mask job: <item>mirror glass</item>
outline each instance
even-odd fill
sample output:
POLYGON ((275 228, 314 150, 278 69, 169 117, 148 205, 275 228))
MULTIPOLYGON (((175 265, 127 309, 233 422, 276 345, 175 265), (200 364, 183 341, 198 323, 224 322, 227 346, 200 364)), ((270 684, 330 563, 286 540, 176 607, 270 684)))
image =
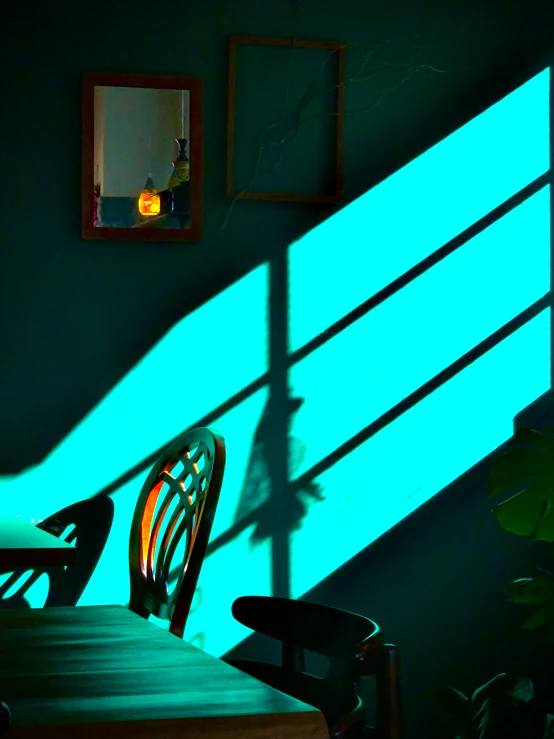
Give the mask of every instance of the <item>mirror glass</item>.
POLYGON ((128 228, 190 229, 190 90, 183 90, 94 86, 94 196, 93 221, 95 227, 128 228))

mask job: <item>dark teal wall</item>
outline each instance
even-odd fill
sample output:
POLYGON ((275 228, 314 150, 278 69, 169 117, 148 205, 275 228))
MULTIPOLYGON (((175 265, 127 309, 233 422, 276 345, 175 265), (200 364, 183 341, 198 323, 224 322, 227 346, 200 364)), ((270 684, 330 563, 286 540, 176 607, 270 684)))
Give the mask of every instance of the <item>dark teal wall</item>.
MULTIPOLYGON (((275 0, 226 2, 211 0, 153 5, 144 1, 109 3, 102 1, 64 9, 51 3, 32 10, 13 4, 2 32, 3 74, 1 160, 3 198, 0 202, 0 269, 1 330, 0 397, 4 431, 0 448, 0 474, 13 474, 40 461, 174 323, 255 266, 279 254, 292 241, 332 211, 328 206, 247 202, 237 203, 225 229, 220 228, 229 203, 225 197, 227 45, 230 33, 339 40, 347 43, 380 44, 388 39, 431 31, 422 60, 450 70, 435 80, 411 80, 372 111, 345 118, 345 201, 356 197, 452 131, 549 63, 554 11, 541 2, 484 3, 473 0, 453 5, 438 1, 378 3, 299 0, 297 30, 293 26, 293 3, 275 0), (83 71, 197 75, 205 79, 205 226, 203 242, 194 245, 84 242, 80 238, 80 76, 83 71)), ((525 557, 539 557, 527 545, 497 531, 485 498, 486 464, 453 490, 445 492, 319 587, 313 597, 372 616, 402 648, 408 736, 436 737, 434 711, 422 694, 434 682, 449 681, 466 690, 503 668, 513 640, 513 613, 504 602, 503 585, 511 575, 519 575, 525 557)), ((346 88, 346 110, 372 105, 383 84, 378 76, 366 86, 346 88)), ((347 51, 347 75, 354 74, 360 62, 359 52, 347 51)))
MULTIPOLYGON (((204 2, 167 6, 152 17, 151 6, 143 2, 74 4, 69 12, 46 5, 30 14, 12 5, 9 22, 3 26, 5 59, 2 154, 3 177, 11 195, 2 201, 2 299, 5 303, 2 328, 6 358, 1 364, 3 404, 12 431, 0 450, 2 469, 10 473, 40 460, 113 385, 174 321, 289 243, 329 211, 317 206, 239 202, 225 230, 219 229, 229 201, 225 198, 227 37, 230 33, 287 36, 292 34, 292 6, 285 2, 204 2), (205 227, 203 243, 195 246, 87 243, 80 241, 80 73, 85 70, 199 75, 205 79, 205 227)), ((376 44, 391 38, 433 31, 426 54, 433 64, 455 68, 437 80, 410 82, 371 113, 347 117, 345 136, 345 198, 350 199, 402 165, 495 98, 523 63, 534 69, 549 27, 528 2, 497 12, 478 3, 466 3, 454 10, 443 3, 380 5, 301 1, 296 32, 299 36, 376 44)), ((377 98, 383 81, 378 79, 372 86, 347 90, 346 107, 356 108, 377 98)), ((347 60, 347 75, 356 72, 361 58, 354 50, 347 60)))

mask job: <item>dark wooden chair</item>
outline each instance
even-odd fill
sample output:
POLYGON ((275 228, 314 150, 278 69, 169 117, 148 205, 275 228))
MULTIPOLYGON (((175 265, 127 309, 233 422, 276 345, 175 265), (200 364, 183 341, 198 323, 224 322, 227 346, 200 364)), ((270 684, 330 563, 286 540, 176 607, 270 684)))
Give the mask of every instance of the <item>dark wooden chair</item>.
POLYGON ((225 467, 226 451, 223 437, 216 432, 206 428, 197 428, 183 434, 164 451, 151 470, 141 490, 132 521, 129 550, 130 578, 130 610, 147 619, 151 615, 170 621, 169 631, 182 639, 186 622, 205 555, 219 497, 225 467), (184 553, 176 586, 170 594, 168 584, 171 563, 177 548, 184 536, 184 553))
POLYGON ((243 660, 226 660, 232 665, 275 688, 321 710, 327 720, 330 738, 338 739, 352 739, 360 737, 375 737, 379 739, 398 739, 400 735, 400 715, 398 661, 395 646, 384 644, 380 629, 374 622, 364 617, 331 607, 305 602, 272 597, 248 596, 236 599, 232 608, 233 615, 238 622, 260 633, 282 642, 282 666, 243 660), (359 695, 359 682, 364 676, 375 676, 377 683, 376 727, 364 727, 366 709, 359 695), (328 657, 330 664, 329 675, 324 679, 305 672, 304 649, 328 657))
POLYGON ((7 704, 3 702, 0 702, 0 737, 7 733, 11 723, 11 713, 9 708, 7 704))
POLYGON ((74 543, 77 550, 77 565, 69 567, 54 566, 48 567, 38 567, 0 568, 0 574, 11 573, 9 577, 0 587, 0 609, 26 608, 30 607, 25 595, 43 574, 47 574, 49 578, 49 588, 44 607, 64 607, 77 605, 97 566, 104 549, 112 526, 114 514, 114 503, 110 497, 100 497, 77 502, 68 506, 53 514, 37 524, 36 528, 41 529, 69 544, 74 543), (17 591, 8 597, 5 595, 17 584, 17 591), (25 572, 29 572, 29 576, 23 580, 25 572))

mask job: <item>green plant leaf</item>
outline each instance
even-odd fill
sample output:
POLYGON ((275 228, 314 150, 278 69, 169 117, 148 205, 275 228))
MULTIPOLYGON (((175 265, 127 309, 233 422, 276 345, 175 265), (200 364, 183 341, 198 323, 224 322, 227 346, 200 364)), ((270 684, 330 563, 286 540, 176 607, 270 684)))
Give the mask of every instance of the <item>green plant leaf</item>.
POLYGON ((527 678, 510 676, 506 673, 501 673, 474 692, 471 703, 474 714, 474 723, 478 739, 498 739, 510 736, 526 736, 524 719, 519 712, 519 706, 530 701, 534 693, 533 683, 527 678), (522 729, 523 733, 513 734, 514 727, 517 727, 517 733, 522 729))
POLYGON ((526 429, 517 432, 508 443, 506 449, 493 466, 489 480, 489 497, 513 494, 510 498, 494 508, 495 515, 501 528, 514 534, 548 542, 554 542, 554 434, 550 431, 542 432, 526 429))
POLYGON ((553 462, 554 456, 554 429, 549 429, 543 432, 527 429, 521 429, 514 434, 507 444, 504 452, 496 461, 491 470, 489 481, 489 497, 512 492, 519 485, 548 472, 552 476, 554 472, 553 462))
POLYGON ((486 699, 492 697, 496 698, 502 695, 505 695, 508 689, 507 686, 507 673, 502 673, 497 675, 474 692, 471 699, 471 703, 474 710, 486 699))
POLYGON ((545 642, 550 643, 554 642, 554 578, 549 575, 541 575, 534 578, 525 578, 514 581, 508 587, 508 599, 515 603, 541 606, 522 624, 521 629, 529 630, 547 627, 543 634, 545 642))
POLYGON ((507 451, 496 461, 491 470, 489 478, 489 498, 513 492, 536 477, 537 462, 543 469, 544 461, 536 451, 528 448, 508 447, 507 451))
POLYGON ((528 703, 534 698, 534 686, 530 679, 526 677, 521 677, 516 680, 515 684, 509 693, 510 697, 514 699, 514 701, 522 703, 528 703))
POLYGON ((478 739, 498 739, 504 735, 507 721, 505 701, 499 697, 496 701, 492 698, 487 698, 484 702, 476 716, 474 721, 478 722, 477 727, 477 735, 478 739))
POLYGON ((521 578, 510 583, 508 587, 508 600, 515 603, 528 604, 546 604, 554 601, 554 579, 546 576, 538 576, 534 578, 521 578))
POLYGON ((538 628, 541 628, 551 622, 554 622, 554 600, 538 610, 522 624, 521 628, 525 630, 530 630, 538 628))
POLYGON ((506 531, 520 536, 531 537, 533 541, 540 540, 554 542, 554 488, 552 493, 540 487, 537 483, 533 483, 529 488, 497 506, 493 511, 501 528, 506 531), (552 502, 548 499, 552 496, 552 502))
POLYGON ((448 729, 454 739, 465 739, 472 716, 469 699, 462 693, 456 689, 450 686, 442 686, 433 691, 433 697, 439 704, 444 712, 448 729))

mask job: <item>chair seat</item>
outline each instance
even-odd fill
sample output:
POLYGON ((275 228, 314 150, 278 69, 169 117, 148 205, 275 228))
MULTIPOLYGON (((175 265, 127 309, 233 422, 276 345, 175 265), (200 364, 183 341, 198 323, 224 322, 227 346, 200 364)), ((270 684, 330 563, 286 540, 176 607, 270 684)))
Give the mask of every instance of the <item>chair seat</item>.
POLYGON ((339 719, 344 718, 346 704, 349 715, 355 724, 363 724, 363 703, 350 684, 346 684, 342 681, 328 679, 324 680, 318 677, 304 672, 300 672, 276 665, 245 660, 228 660, 227 663, 256 678, 278 690, 320 710, 325 716, 330 730, 339 719))

